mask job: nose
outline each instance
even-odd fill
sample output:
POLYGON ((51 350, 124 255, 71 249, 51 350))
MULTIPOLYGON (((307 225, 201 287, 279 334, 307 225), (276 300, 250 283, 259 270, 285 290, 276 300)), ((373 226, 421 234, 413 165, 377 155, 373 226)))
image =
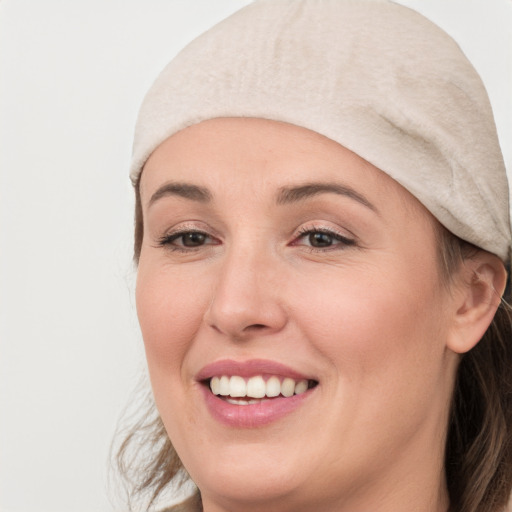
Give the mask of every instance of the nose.
POLYGON ((216 280, 210 305, 205 315, 205 320, 207 324, 217 331, 235 340, 243 340, 279 332, 287 324, 287 317, 282 295, 283 283, 279 274, 278 264, 268 255, 246 247, 232 250, 224 259, 216 280))

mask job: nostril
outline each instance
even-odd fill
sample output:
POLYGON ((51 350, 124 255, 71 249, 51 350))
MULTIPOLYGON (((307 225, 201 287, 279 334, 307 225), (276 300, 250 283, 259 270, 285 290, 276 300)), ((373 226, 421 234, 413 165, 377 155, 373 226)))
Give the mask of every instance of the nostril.
POLYGON ((253 324, 248 326, 243 330, 261 330, 266 328, 267 326, 263 324, 253 324))

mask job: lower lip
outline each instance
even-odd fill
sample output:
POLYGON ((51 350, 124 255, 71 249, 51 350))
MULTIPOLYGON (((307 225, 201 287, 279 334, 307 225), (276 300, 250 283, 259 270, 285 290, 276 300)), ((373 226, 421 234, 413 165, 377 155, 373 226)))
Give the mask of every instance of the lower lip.
POLYGON ((282 397, 278 397, 262 401, 258 403, 245 405, 237 405, 229 403, 213 394, 207 386, 201 386, 204 395, 207 407, 214 418, 220 422, 228 426, 238 428, 255 428, 267 425, 280 419, 286 415, 291 413, 301 406, 315 388, 313 388, 303 393, 286 398, 282 397))

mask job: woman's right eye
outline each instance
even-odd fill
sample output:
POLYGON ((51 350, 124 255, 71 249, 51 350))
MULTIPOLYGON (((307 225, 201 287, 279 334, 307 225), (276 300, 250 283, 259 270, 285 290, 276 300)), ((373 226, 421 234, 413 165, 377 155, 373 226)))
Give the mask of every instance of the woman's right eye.
POLYGON ((171 249, 178 250, 190 250, 207 245, 216 245, 217 243, 211 236, 203 232, 190 230, 188 231, 182 231, 169 234, 162 237, 159 241, 160 246, 170 247, 171 249))

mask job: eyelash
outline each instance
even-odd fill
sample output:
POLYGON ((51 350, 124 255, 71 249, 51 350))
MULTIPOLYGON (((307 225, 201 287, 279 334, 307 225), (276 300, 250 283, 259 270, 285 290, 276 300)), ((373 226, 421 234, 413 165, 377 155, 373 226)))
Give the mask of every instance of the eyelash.
MULTIPOLYGON (((331 250, 341 250, 344 248, 356 245, 356 240, 342 235, 331 229, 316 227, 302 227, 299 231, 291 245, 302 245, 298 241, 314 234, 323 234, 328 236, 340 243, 336 244, 332 244, 325 247, 305 246, 310 252, 323 252, 331 250)), ((175 245, 175 241, 187 235, 199 235, 211 240, 216 240, 206 232, 195 229, 184 229, 162 236, 158 241, 158 246, 166 248, 170 250, 188 253, 202 248, 206 245, 218 245, 218 243, 200 244, 196 246, 175 245)))
POLYGON ((331 229, 319 227, 304 227, 299 230, 298 236, 294 239, 293 245, 295 245, 298 240, 306 238, 308 236, 319 233, 330 236, 333 240, 339 242, 339 244, 333 244, 326 247, 305 246, 312 252, 323 252, 331 250, 339 250, 356 245, 356 240, 352 238, 349 238, 331 229))

